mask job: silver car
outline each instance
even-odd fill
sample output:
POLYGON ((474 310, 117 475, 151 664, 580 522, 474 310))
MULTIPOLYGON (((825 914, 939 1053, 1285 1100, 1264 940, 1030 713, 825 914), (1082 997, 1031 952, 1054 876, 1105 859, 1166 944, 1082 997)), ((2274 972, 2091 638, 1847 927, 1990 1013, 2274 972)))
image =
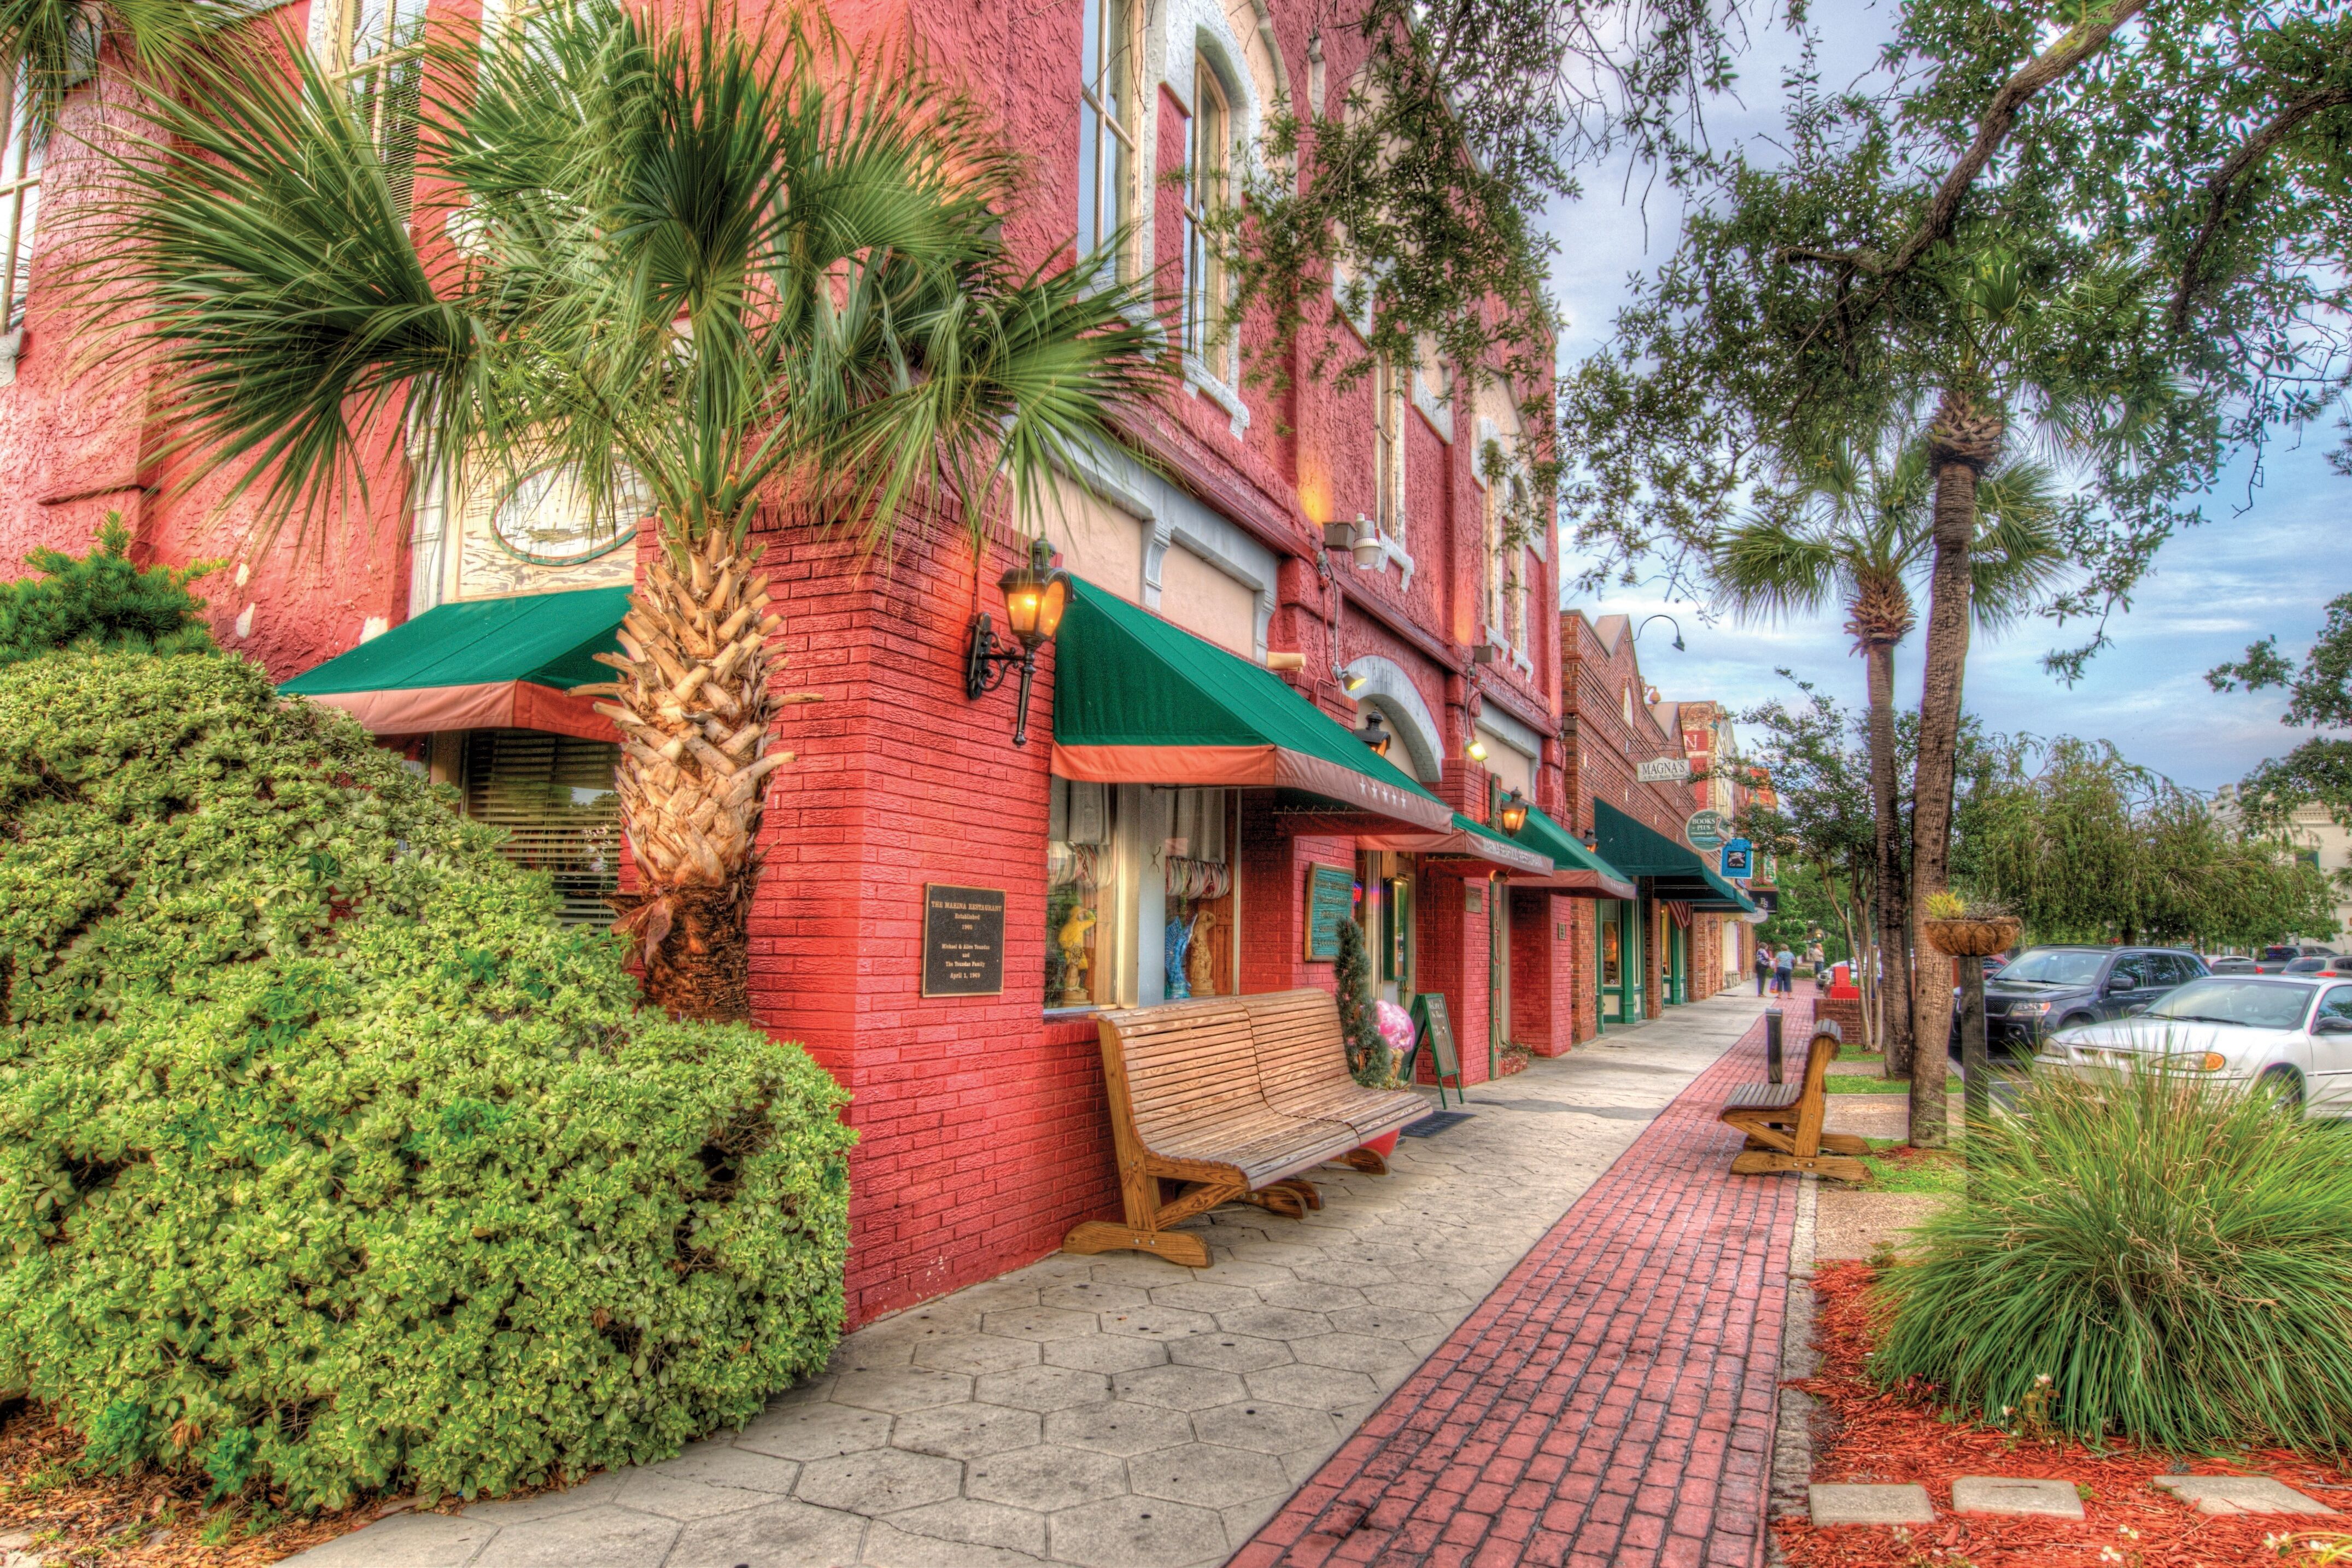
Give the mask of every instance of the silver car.
POLYGON ((2352 982, 2296 976, 2213 976, 2183 984, 2137 1015, 2061 1030, 2046 1039, 2035 1060, 2042 1067, 2089 1074, 2150 1065, 2242 1085, 2264 1084, 2311 1117, 2352 1117, 2352 982))

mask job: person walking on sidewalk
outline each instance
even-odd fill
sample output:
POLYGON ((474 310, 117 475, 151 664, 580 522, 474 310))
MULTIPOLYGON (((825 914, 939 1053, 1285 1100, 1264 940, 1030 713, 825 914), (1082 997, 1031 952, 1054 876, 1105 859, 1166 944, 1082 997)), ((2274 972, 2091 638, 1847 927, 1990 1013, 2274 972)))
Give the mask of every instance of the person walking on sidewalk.
POLYGON ((1784 944, 1774 956, 1774 990, 1777 994, 1787 995, 1792 994, 1792 980, 1796 955, 1784 944))
POLYGON ((1753 966, 1756 979, 1757 994, 1759 997, 1765 994, 1768 984, 1773 974, 1773 962, 1771 951, 1759 942, 1756 948, 1753 966))

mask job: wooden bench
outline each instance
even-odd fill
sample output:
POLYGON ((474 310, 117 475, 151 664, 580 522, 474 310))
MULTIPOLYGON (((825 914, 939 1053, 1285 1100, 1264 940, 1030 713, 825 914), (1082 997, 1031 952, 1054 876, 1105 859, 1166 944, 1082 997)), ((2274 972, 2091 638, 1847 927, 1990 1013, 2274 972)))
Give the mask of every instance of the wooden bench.
POLYGON ((1411 1092, 1365 1089, 1349 1077, 1334 1001, 1328 993, 1311 990, 1253 997, 1205 999, 1100 1014, 1097 1024, 1126 1223, 1086 1221, 1068 1232, 1065 1249, 1077 1253, 1136 1249, 1198 1268, 1210 1261, 1203 1239, 1171 1227, 1223 1203, 1243 1200, 1296 1218, 1321 1200, 1304 1173, 1335 1160, 1378 1174, 1386 1162, 1363 1145, 1426 1116, 1427 1104, 1411 1092), (1162 1182, 1181 1184, 1174 1197, 1163 1196, 1162 1182))
POLYGON ((1867 1182, 1870 1173, 1858 1157, 1868 1146, 1860 1136, 1824 1132, 1826 1076, 1842 1046, 1842 1032, 1833 1021, 1817 1021, 1801 1078, 1795 1083, 1749 1083, 1737 1088, 1720 1114, 1722 1121, 1747 1133, 1745 1148, 1731 1163, 1733 1173, 1811 1172, 1849 1182, 1867 1182))

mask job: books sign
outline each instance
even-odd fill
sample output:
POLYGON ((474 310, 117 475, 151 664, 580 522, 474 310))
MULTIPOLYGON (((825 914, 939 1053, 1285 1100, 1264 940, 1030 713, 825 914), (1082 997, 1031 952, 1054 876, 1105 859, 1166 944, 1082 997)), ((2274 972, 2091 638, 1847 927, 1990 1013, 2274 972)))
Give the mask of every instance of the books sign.
POLYGON ((1729 824, 1722 813, 1710 808, 1695 812, 1686 819, 1685 832, 1686 839, 1693 847, 1704 853, 1717 850, 1731 839, 1732 835, 1729 824))

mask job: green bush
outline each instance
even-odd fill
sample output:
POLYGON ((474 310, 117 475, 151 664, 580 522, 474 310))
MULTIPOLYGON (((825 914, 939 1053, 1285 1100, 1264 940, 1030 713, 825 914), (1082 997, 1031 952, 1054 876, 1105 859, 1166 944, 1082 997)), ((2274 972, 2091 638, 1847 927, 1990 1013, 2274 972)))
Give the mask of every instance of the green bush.
POLYGON ((2180 1453, 2265 1440, 2326 1452, 2352 1447, 2352 1140, 2344 1130, 2281 1114, 2266 1092, 2242 1093, 2206 1081, 2142 1070, 2090 1086, 2063 1078, 2039 1079, 2021 1101, 2021 1118, 2000 1118, 1978 1135, 1979 1195, 1944 1207, 1918 1231, 1923 1251, 1889 1276, 1896 1310, 1873 1364, 1882 1382, 1924 1379, 1951 1401, 2009 1426, 2022 1410, 2087 1439, 2113 1435, 2180 1453))
POLYGON ((189 592, 188 584, 210 572, 209 563, 184 569, 136 566, 128 557, 130 535, 119 512, 108 512, 98 537, 98 548, 79 558, 44 548, 29 552, 26 562, 42 575, 0 584, 0 666, 71 647, 128 648, 166 655, 215 650, 203 614, 206 602, 189 592))
POLYGON ((86 1435, 95 1461, 201 1468, 222 1494, 263 1486, 298 1507, 334 1507, 373 1489, 480 1494, 667 1455, 696 1435, 750 1419, 770 1394, 824 1363, 842 1325, 846 1143, 836 1086, 798 1049, 745 1027, 682 1024, 641 1012, 614 938, 559 926, 546 880, 517 871, 402 764, 339 713, 277 700, 262 673, 239 660, 67 652, 0 670, 0 1388, 26 1390, 86 1435))

